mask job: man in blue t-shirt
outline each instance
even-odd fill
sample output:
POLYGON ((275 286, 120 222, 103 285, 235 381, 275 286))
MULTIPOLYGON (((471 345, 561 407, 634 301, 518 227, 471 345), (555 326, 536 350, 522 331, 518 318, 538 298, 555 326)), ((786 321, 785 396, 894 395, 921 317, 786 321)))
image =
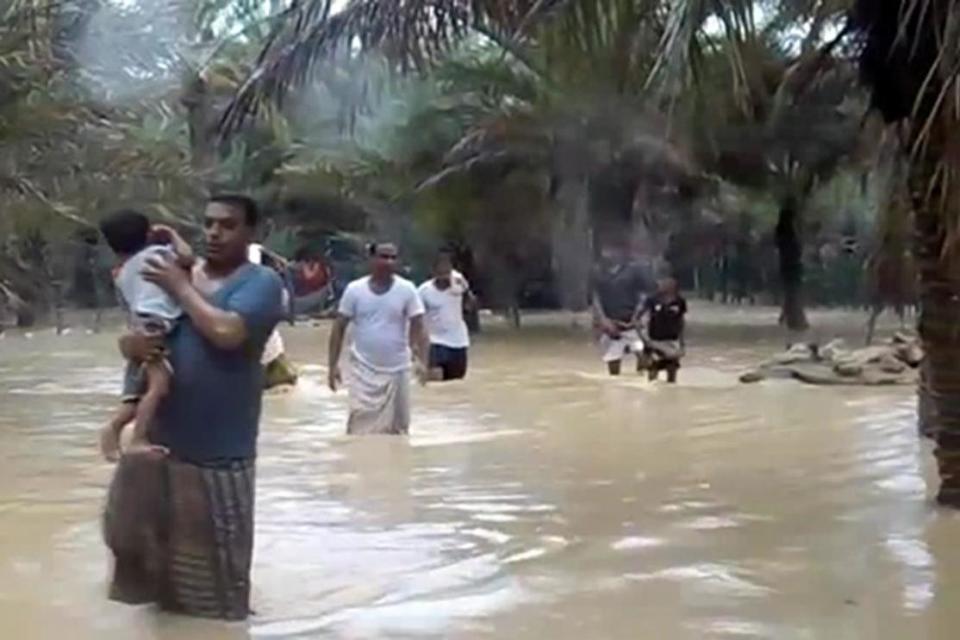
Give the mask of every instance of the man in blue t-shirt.
MULTIPOLYGON (((111 597, 128 602, 158 601, 165 609, 197 616, 236 620, 248 616, 253 533, 254 464, 260 414, 263 369, 260 360, 267 338, 283 315, 281 281, 273 271, 247 261, 247 249, 254 236, 258 216, 255 202, 243 196, 227 195, 210 198, 203 218, 207 257, 189 274, 175 264, 161 259, 150 260, 142 275, 168 292, 183 309, 184 318, 166 338, 167 357, 175 373, 168 395, 163 400, 149 434, 150 441, 165 448, 170 454, 161 460, 156 453, 122 458, 111 486, 105 520, 107 540, 117 559, 111 597)), ((163 344, 146 336, 133 334, 121 337, 121 351, 128 357, 145 360, 158 356, 163 344)))

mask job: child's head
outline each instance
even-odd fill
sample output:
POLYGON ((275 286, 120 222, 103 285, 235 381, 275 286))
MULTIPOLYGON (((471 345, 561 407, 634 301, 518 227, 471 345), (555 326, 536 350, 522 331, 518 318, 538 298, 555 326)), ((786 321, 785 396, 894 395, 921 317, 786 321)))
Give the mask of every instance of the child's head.
POLYGON ((108 245, 116 254, 128 256, 137 253, 148 245, 150 232, 150 222, 146 216, 134 210, 120 210, 110 215, 100 223, 100 229, 108 245))
POLYGON ((665 295, 677 295, 678 291, 678 283, 673 277, 661 277, 658 282, 658 293, 665 295))

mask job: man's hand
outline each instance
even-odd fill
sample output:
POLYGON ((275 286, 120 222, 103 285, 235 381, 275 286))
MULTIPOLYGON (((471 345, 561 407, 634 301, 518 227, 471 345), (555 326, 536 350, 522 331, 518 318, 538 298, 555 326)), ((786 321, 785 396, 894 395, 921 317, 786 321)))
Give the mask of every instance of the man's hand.
POLYGON ((619 338, 621 334, 621 330, 616 323, 606 318, 605 318, 600 321, 600 327, 603 333, 604 333, 609 337, 613 339, 619 338))
POLYGON ((150 240, 154 242, 173 245, 175 247, 181 244, 187 244, 182 237, 172 226, 161 224, 156 224, 151 227, 150 234, 150 240))
POLYGON ((339 366, 335 365, 330 367, 328 374, 328 386, 332 392, 336 393, 342 382, 342 378, 339 366))
POLYGON ((120 337, 119 343, 119 347, 122 354, 126 359, 141 362, 147 362, 156 360, 162 357, 165 349, 163 337, 131 333, 120 337))
POLYGON ((141 273, 144 279, 159 286, 175 298, 180 298, 185 290, 191 287, 189 275, 176 263, 157 256, 152 256, 147 260, 147 264, 141 273))
POLYGON ((123 450, 123 456, 134 455, 138 455, 161 458, 169 455, 169 450, 165 447, 153 444, 145 439, 139 439, 135 437, 131 441, 123 450))
POLYGON ((430 379, 430 375, 429 366, 418 360, 415 364, 414 371, 415 369, 415 375, 418 381, 421 386, 426 386, 430 379))

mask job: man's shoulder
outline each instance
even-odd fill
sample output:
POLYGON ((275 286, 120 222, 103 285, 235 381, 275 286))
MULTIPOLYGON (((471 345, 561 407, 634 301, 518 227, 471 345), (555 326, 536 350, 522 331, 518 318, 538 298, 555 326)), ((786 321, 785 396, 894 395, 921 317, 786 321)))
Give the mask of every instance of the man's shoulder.
POLYGON ((395 283, 394 283, 398 290, 407 293, 417 293, 417 287, 412 281, 400 276, 395 276, 395 283))
POLYGON ((260 286, 281 289, 283 288, 283 282, 279 275, 272 269, 259 265, 251 263, 248 269, 248 274, 245 279, 247 282, 256 284, 260 286))
POLYGON ((369 276, 364 276, 353 280, 348 283, 344 289, 344 293, 351 292, 355 292, 362 289, 365 285, 366 286, 369 280, 369 276))

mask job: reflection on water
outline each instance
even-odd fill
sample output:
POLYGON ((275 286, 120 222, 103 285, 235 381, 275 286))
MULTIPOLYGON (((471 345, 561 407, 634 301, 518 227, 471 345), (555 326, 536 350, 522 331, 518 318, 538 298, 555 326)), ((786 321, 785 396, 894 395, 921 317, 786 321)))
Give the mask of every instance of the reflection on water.
POLYGON ((635 377, 606 378, 585 335, 556 327, 515 334, 496 330, 478 342, 468 382, 418 391, 412 438, 345 437, 345 399, 325 391, 322 359, 325 330, 305 327, 287 331, 296 358, 306 364, 299 389, 267 400, 259 467, 253 621, 243 626, 196 622, 105 601, 106 553, 100 541, 98 514, 110 469, 94 455, 95 431, 111 410, 121 371, 110 336, 9 338, 0 343, 0 637, 93 639, 378 638, 577 638, 956 638, 960 603, 960 519, 931 508, 924 477, 932 472, 928 452, 915 436, 912 389, 808 388, 785 383, 737 387, 734 372, 777 346, 771 334, 737 328, 730 321, 701 326, 679 386, 651 385, 635 377))

